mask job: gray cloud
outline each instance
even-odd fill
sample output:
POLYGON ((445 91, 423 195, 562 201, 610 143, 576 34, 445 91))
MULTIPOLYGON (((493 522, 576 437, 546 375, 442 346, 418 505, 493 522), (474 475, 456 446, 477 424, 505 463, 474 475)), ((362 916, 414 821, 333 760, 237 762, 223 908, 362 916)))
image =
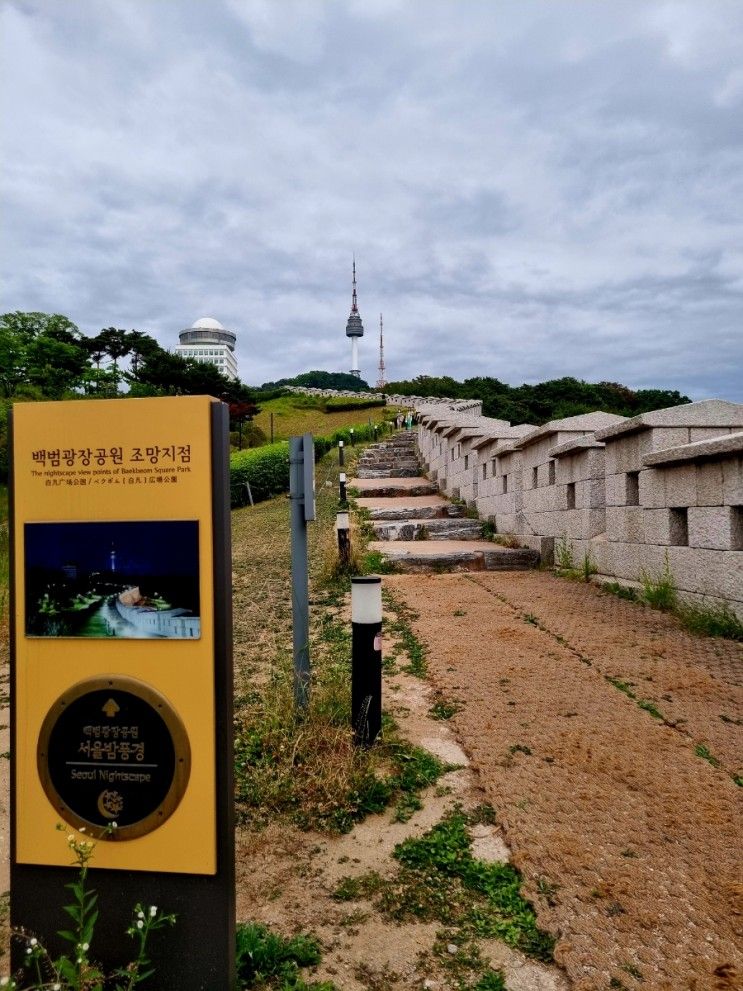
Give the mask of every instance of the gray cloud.
POLYGON ((362 372, 375 381, 378 313, 384 311, 388 373, 395 379, 419 374, 494 375, 512 384, 568 374, 742 400, 743 203, 743 8, 737 1, 588 3, 532 1, 515 4, 430 2, 423 6, 402 0, 231 0, 154 4, 141 0, 83 0, 73 5, 15 0, 0 10, 2 73, 3 308, 63 311, 90 334, 109 324, 146 330, 170 347, 197 316, 213 315, 238 332, 241 377, 252 384, 315 367, 343 370, 351 360, 344 330, 350 299, 350 255, 356 251, 365 336, 361 343, 362 372))

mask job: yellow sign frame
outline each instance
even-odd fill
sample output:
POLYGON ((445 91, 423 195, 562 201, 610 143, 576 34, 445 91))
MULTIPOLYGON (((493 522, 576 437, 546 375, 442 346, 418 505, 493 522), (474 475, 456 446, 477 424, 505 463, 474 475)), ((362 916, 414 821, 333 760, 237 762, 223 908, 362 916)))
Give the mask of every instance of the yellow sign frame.
POLYGON ((158 829, 123 842, 98 844, 94 866, 103 868, 207 875, 216 873, 215 613, 213 589, 213 505, 210 396, 15 404, 13 412, 13 484, 15 573, 14 654, 15 659, 14 748, 15 772, 15 861, 20 864, 67 865, 70 855, 54 831, 60 817, 44 791, 36 763, 37 744, 46 715, 71 686, 106 675, 134 678, 167 697, 186 728, 192 757, 190 779, 177 809, 158 829), (100 639, 27 636, 26 627, 24 532, 25 523, 197 520, 201 633, 199 639, 100 639))

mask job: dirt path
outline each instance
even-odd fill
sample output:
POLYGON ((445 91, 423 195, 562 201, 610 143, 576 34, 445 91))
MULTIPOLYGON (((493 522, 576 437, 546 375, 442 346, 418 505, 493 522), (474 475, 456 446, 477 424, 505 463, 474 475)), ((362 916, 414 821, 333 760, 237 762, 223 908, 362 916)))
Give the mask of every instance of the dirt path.
POLYGON ((619 988, 665 991, 715 991, 743 987, 743 887, 739 868, 743 791, 733 779, 743 772, 743 654, 740 645, 692 637, 680 630, 674 620, 576 583, 528 572, 499 574, 391 576, 384 581, 417 612, 416 633, 429 648, 429 674, 446 696, 464 706, 453 720, 459 741, 471 759, 485 793, 494 806, 542 926, 559 935, 555 956, 578 991, 619 988))

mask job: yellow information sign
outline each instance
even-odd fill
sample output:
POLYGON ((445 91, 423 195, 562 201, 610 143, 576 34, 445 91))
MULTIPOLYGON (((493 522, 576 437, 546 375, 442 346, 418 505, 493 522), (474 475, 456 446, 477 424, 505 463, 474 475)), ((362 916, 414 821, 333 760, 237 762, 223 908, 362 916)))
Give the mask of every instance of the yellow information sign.
POLYGON ((214 875, 217 868, 215 805, 215 619, 213 573, 211 410, 214 400, 204 397, 15 404, 13 415, 13 489, 15 568, 15 859, 18 864, 66 865, 70 855, 54 831, 58 821, 101 838, 95 853, 96 868, 214 875))

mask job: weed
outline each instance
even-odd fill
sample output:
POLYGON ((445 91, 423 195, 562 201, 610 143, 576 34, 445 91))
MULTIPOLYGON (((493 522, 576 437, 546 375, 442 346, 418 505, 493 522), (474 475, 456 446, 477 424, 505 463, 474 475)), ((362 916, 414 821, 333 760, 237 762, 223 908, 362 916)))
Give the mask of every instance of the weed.
POLYGON ((646 603, 652 607, 665 611, 672 611, 677 605, 677 588, 671 571, 668 555, 666 551, 664 566, 661 572, 654 576, 650 574, 643 569, 640 573, 640 580, 642 587, 642 597, 646 603))
POLYGON ((494 543, 510 549, 517 549, 522 546, 519 540, 515 535, 494 533, 489 539, 494 543))
POLYGON ((539 876, 536 880, 536 885, 539 895, 544 898, 548 905, 552 907, 557 903, 555 897, 561 886, 558 883, 552 882, 545 876, 539 876))
POLYGON ((453 616, 457 617, 461 617, 467 615, 466 611, 464 610, 458 609, 453 612, 453 616))
POLYGON ((743 787, 743 776, 741 775, 736 775, 732 777, 734 782, 738 787, 743 787))
POLYGON ((556 568, 561 571, 571 572, 576 570, 572 545, 566 533, 565 533, 555 541, 554 555, 556 568))
POLYGON ((507 991, 505 981, 504 975, 502 971, 495 971, 488 969, 472 988, 472 991, 507 991))
POLYGON ((362 561, 362 568, 363 574, 391 574, 395 572, 395 567, 394 563, 388 560, 381 552, 375 551, 367 551, 364 555, 362 561))
POLYGON ((442 697, 444 696, 439 696, 427 712, 432 719, 439 720, 447 720, 453 717, 457 713, 462 710, 463 706, 459 702, 449 701, 442 697))
POLYGON ((625 985, 616 977, 611 977, 609 984, 609 988, 613 991, 628 991, 625 985))
POLYGON ((636 699, 636 695, 632 690, 631 684, 609 676, 605 676, 606 680, 616 688, 632 699, 636 699))
POLYGON ((598 573, 598 569, 589 552, 585 552, 582 563, 582 577, 583 581, 588 582, 590 581, 592 575, 598 573))
POLYGON ((423 679, 427 673, 426 655, 427 649, 416 636, 410 624, 417 618, 417 614, 401 601, 397 599, 387 590, 383 590, 383 600, 388 610, 394 614, 394 618, 387 625, 387 631, 396 636, 401 647, 407 655, 409 663, 403 666, 403 670, 423 679))
POLYGON ((634 602, 638 602, 640 598, 638 590, 633 587, 624 585, 618 582, 602 582, 601 589, 608 593, 615 595, 623 599, 634 602))
POLYGON ((642 973, 639 968, 634 965, 630 963, 626 963, 621 965, 621 969, 637 980, 641 982, 644 980, 642 973))
POLYGON ((538 627, 540 625, 537 617, 530 613, 526 613, 522 615, 522 619, 527 623, 538 627))
POLYGON ((484 803, 477 806, 469 812, 468 820, 471 825, 483 824, 484 825, 496 825, 497 821, 496 812, 492 805, 488 803, 484 803))
POLYGON ((648 712, 652 716, 660 721, 665 721, 665 717, 663 715, 654 704, 646 700, 638 700, 637 704, 642 709, 648 712))
POLYGON ((236 951, 237 973, 242 989, 275 989, 279 991, 336 991, 335 986, 328 982, 313 982, 308 984, 299 976, 299 968, 317 965, 321 958, 319 943, 314 937, 301 935, 286 939, 271 932, 266 926, 256 923, 246 923, 238 926, 236 936, 236 951))
POLYGON ((423 803, 417 794, 405 794, 400 799, 395 809, 392 820, 394 822, 407 822, 415 813, 423 808, 423 803))
POLYGON ((726 603, 716 605, 700 606, 683 603, 678 606, 678 614, 683 625, 692 632, 701 635, 721 637, 735 641, 743 641, 743 623, 726 603))
POLYGON ((332 896, 336 901, 349 901, 372 897, 378 893, 384 884, 383 878, 375 871, 355 877, 346 876, 342 879, 332 896))
POLYGON ((553 938, 537 928, 533 907, 520 894, 521 876, 512 865, 504 863, 487 863, 472 857, 467 817, 459 808, 421 837, 406 840, 395 848, 393 856, 403 865, 398 882, 384 899, 384 910, 398 921, 407 918, 436 919, 448 924, 457 924, 463 933, 484 938, 497 938, 537 959, 548 960, 552 958, 553 938))
POLYGON ((719 718, 725 723, 741 726, 743 725, 743 720, 730 717, 724 714, 720 714, 719 718))
POLYGON ((665 718, 658 708, 650 701, 643 699, 639 699, 633 689, 635 686, 631 683, 624 682, 619 679, 608 676, 604 676, 607 681, 620 691, 636 702, 639 707, 658 720, 665 722, 665 718))
POLYGON ((716 768, 720 767, 720 761, 711 753, 707 747, 699 743, 695 748, 695 754, 699 757, 709 762, 712 766, 716 768))
POLYGON ((531 755, 532 753, 531 749, 527 746, 519 744, 514 745, 510 746, 508 752, 512 755, 516 753, 522 753, 526 755, 531 755))
MULTIPOLYGON (((52 988, 62 991, 80 991, 110 987, 115 991, 131 991, 146 981, 154 972, 147 954, 147 945, 151 933, 175 923, 175 916, 166 914, 154 906, 134 905, 131 925, 125 932, 135 943, 137 954, 131 962, 106 975, 93 960, 91 947, 99 914, 97 893, 88 886, 89 867, 96 845, 93 841, 67 836, 67 845, 74 859, 73 864, 78 870, 77 880, 64 886, 72 894, 72 903, 63 907, 72 924, 72 928, 58 931, 57 935, 71 946, 70 954, 63 953, 54 961, 49 955, 41 940, 22 929, 14 929, 11 936, 25 944, 23 964, 26 974, 19 977, 3 978, 0 983, 10 991, 21 987, 41 991, 52 988)), ((65 827, 58 823, 57 829, 65 833, 65 827)))

